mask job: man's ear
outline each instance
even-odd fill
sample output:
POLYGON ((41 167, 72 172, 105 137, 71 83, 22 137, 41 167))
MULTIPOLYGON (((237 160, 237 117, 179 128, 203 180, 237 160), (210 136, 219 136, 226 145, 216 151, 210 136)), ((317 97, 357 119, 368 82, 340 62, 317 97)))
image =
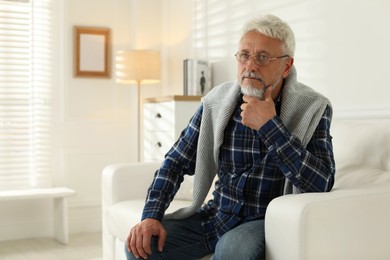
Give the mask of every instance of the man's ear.
POLYGON ((288 59, 285 64, 285 66, 282 77, 285 78, 289 75, 292 68, 294 62, 294 58, 290 58, 292 57, 288 58, 288 59))

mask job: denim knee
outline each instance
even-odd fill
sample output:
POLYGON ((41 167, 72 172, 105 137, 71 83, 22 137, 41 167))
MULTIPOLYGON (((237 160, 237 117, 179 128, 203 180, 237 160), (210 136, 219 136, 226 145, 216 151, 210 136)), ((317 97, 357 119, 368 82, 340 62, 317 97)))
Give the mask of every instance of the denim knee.
POLYGON ((129 260, 137 260, 137 259, 133 254, 128 251, 126 243, 125 242, 124 252, 125 250, 126 259, 129 260))
POLYGON ((263 222, 258 223, 241 224, 244 226, 240 227, 240 226, 230 231, 223 235, 219 241, 217 242, 213 258, 213 260, 238 260, 236 259, 245 260, 260 260, 265 258, 265 239, 263 226, 263 222))

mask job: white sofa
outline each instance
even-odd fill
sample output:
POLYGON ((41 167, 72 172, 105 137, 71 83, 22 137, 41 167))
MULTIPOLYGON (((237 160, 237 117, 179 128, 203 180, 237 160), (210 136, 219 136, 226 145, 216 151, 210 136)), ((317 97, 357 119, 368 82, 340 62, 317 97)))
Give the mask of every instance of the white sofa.
MULTIPOLYGON (((283 196, 273 200, 268 207, 265 220, 266 238, 266 260, 357 260, 362 259, 390 260, 390 123, 390 119, 373 120, 334 120, 332 127, 333 140, 337 171, 334 189, 328 193, 313 193, 283 196)), ((147 188, 150 184, 156 169, 160 166, 161 162, 151 163, 129 163, 110 165, 105 168, 102 175, 103 248, 103 260, 124 259, 124 242, 131 227, 139 222, 147 188)), ((179 193, 170 207, 169 211, 189 204, 191 199, 192 179, 185 181, 179 193)))

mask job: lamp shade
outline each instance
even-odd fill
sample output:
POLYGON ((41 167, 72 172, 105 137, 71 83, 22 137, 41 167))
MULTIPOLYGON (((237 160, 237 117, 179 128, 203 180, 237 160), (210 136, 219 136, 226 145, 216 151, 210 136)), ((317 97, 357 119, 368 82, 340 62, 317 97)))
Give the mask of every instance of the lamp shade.
POLYGON ((158 51, 146 50, 133 50, 131 51, 118 51, 116 54, 116 82, 122 84, 141 83, 154 83, 160 81, 160 55, 158 51))

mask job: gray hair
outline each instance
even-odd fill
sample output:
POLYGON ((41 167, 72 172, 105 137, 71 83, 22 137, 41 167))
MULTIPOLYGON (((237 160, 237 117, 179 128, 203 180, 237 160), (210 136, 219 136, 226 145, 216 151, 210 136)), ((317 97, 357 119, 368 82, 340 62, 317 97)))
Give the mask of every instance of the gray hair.
POLYGON ((242 35, 241 39, 249 32, 256 31, 266 36, 277 39, 283 42, 285 48, 286 54, 290 56, 290 57, 294 57, 295 49, 295 35, 290 27, 287 23, 276 16, 268 14, 255 19, 251 20, 245 24, 242 31, 242 35))

